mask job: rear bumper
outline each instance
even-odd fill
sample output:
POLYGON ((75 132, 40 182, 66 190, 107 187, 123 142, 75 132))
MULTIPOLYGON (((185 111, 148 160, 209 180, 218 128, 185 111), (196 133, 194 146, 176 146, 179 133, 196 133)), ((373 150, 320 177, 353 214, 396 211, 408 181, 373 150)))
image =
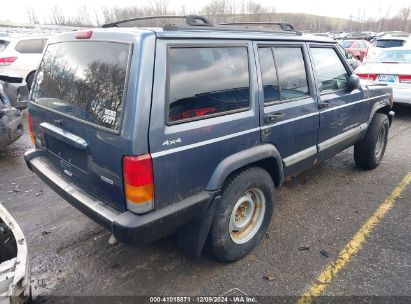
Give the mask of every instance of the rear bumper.
POLYGON ((34 149, 25 153, 24 156, 27 166, 43 180, 50 187, 73 206, 99 224, 110 230, 118 240, 124 243, 132 245, 138 245, 150 242, 168 235, 174 232, 183 225, 192 221, 203 214, 207 210, 215 195, 215 192, 205 191, 176 203, 158 210, 142 215, 135 214, 129 211, 124 212, 120 212, 114 209, 90 195, 77 186, 72 183, 51 166, 47 162, 46 152, 34 149))
POLYGON ((409 89, 401 88, 397 88, 393 87, 393 97, 394 103, 398 103, 411 104, 411 85, 409 85, 410 87, 409 89))

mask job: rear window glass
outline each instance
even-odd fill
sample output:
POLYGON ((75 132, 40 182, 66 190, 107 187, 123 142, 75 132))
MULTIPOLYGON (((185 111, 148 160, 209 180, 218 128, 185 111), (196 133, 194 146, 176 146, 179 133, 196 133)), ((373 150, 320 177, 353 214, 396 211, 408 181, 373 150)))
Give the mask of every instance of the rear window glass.
POLYGON ((385 39, 383 40, 377 40, 376 43, 376 47, 387 48, 396 47, 400 47, 404 45, 405 43, 405 41, 396 39, 385 40, 385 39))
POLYGON ((9 42, 5 40, 0 40, 0 52, 2 52, 7 46, 9 42))
POLYGON ((244 109, 249 107, 249 77, 248 56, 247 47, 233 47, 209 48, 206 47, 202 48, 170 48, 168 58, 169 84, 168 104, 169 106, 168 121, 172 123, 196 119, 200 119, 209 116, 221 115, 228 112, 244 109))
POLYGON ((343 48, 351 48, 353 44, 353 41, 349 40, 340 40, 339 43, 343 48))
POLYGON ((405 50, 385 50, 375 58, 376 63, 377 62, 406 62, 411 63, 411 50, 403 49, 405 50))
POLYGON ((32 98, 35 103, 76 118, 107 128, 115 130, 119 129, 122 112, 122 107, 130 47, 126 44, 107 42, 89 42, 66 42, 49 45, 46 50, 34 84, 32 98))
POLYGON ((43 49, 43 40, 41 39, 30 39, 26 40, 22 40, 17 43, 15 47, 15 50, 21 53, 38 53, 38 54, 42 53, 43 49))

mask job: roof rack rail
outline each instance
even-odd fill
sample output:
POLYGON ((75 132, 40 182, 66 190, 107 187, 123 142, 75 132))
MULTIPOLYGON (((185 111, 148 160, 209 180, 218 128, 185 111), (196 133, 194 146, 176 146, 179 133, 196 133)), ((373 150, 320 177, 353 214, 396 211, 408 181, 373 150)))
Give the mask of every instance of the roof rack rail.
MULTIPOLYGON (((186 24, 190 26, 213 26, 213 25, 206 17, 195 15, 163 15, 159 16, 153 16, 139 17, 128 19, 118 21, 110 23, 105 24, 101 27, 106 28, 113 27, 117 27, 122 24, 126 24, 132 22, 137 22, 146 20, 163 19, 185 19, 186 24)), ((173 24, 165 24, 164 26, 166 27, 173 26, 173 24)))
POLYGON ((286 31, 290 31, 297 32, 294 27, 294 26, 289 23, 283 22, 230 22, 228 23, 219 23, 219 25, 239 25, 244 26, 251 25, 255 25, 259 26, 264 25, 270 25, 279 26, 281 30, 286 31))
POLYGON ((164 15, 160 16, 153 16, 139 17, 127 19, 105 24, 101 27, 106 28, 115 27, 124 26, 122 27, 138 26, 138 24, 129 24, 149 20, 166 20, 162 26, 164 31, 191 30, 229 31, 246 31, 276 33, 280 34, 281 33, 292 33, 296 35, 302 35, 302 33, 295 30, 291 24, 283 22, 242 22, 222 23, 215 25, 209 21, 206 17, 197 15, 164 15), (275 31, 274 27, 272 28, 268 28, 248 27, 248 25, 270 25, 279 26, 282 31, 275 31), (182 19, 186 22, 182 24, 170 23, 168 19, 182 19))

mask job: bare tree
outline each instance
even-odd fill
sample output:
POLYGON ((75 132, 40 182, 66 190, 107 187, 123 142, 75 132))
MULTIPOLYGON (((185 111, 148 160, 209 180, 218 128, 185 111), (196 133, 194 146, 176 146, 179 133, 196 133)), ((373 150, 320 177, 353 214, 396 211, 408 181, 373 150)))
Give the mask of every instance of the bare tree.
POLYGON ((62 11, 60 7, 56 5, 54 5, 51 10, 51 22, 54 24, 61 25, 65 25, 66 23, 66 19, 65 15, 62 11))
POLYGON ((35 9, 31 7, 28 7, 27 9, 27 13, 29 18, 30 24, 39 24, 39 23, 36 13, 35 9))

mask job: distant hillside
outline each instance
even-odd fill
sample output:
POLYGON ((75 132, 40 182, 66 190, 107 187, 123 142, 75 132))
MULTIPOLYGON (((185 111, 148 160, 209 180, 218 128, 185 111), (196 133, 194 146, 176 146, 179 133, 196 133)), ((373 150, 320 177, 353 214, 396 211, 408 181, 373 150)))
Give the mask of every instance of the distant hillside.
MULTIPOLYGON (((359 21, 301 13, 280 13, 272 12, 236 14, 221 14, 217 12, 201 12, 206 16, 214 23, 233 22, 287 22, 291 24, 298 30, 309 30, 314 33, 317 32, 340 31, 371 31, 378 32, 398 30, 411 32, 411 8, 409 8, 409 15, 405 14, 396 16, 390 18, 372 19, 370 18, 359 21)), ((90 27, 97 26, 114 21, 143 16, 156 15, 172 15, 176 14, 175 12, 157 13, 149 11, 147 12, 139 8, 133 8, 131 7, 104 11, 103 17, 93 20, 90 14, 74 17, 72 19, 56 18, 46 19, 43 23, 49 26, 58 25, 62 25, 80 27, 85 26, 90 27)), ((146 21, 141 26, 159 26, 158 20, 146 21)), ((18 27, 18 25, 5 22, 0 27, 18 27)), ((35 23, 37 27, 43 27, 36 22, 35 23)), ((31 27, 28 24, 20 26, 27 27, 31 27)), ((197 12, 190 12, 192 14, 197 12)))
POLYGON ((352 21, 347 19, 300 13, 258 13, 260 14, 230 15, 207 15, 212 21, 217 23, 222 22, 241 22, 252 21, 259 22, 263 21, 278 22, 287 22, 291 24, 298 30, 309 30, 313 32, 344 31, 374 31, 376 32, 392 30, 398 30, 411 31, 411 22, 402 22, 395 17, 388 19, 357 21, 352 21))

